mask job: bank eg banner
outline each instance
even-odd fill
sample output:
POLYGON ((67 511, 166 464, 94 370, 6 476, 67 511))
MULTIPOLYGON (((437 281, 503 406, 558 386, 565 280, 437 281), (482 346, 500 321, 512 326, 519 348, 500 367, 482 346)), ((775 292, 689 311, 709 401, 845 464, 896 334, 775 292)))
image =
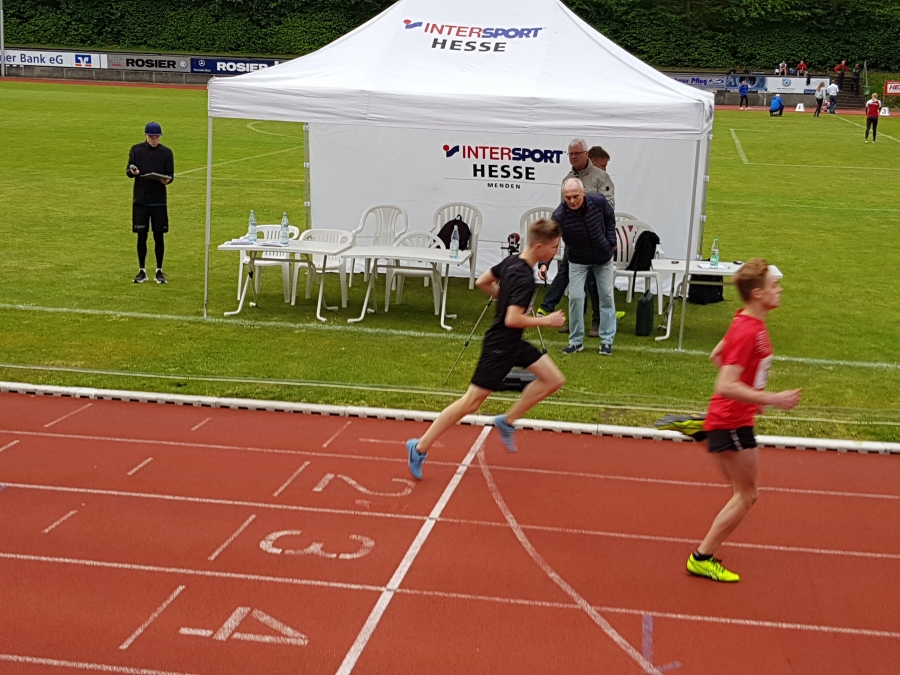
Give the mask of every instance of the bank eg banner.
POLYGON ((809 77, 809 84, 806 77, 755 76, 750 75, 731 75, 726 78, 726 90, 737 90, 745 82, 749 87, 749 91, 754 92, 801 94, 814 94, 820 82, 824 82, 827 86, 830 81, 828 77, 809 77))
POLYGON ((884 86, 884 96, 900 96, 900 81, 885 81, 884 86))
POLYGON ((186 55, 142 54, 117 53, 107 55, 108 69, 139 70, 161 72, 191 72, 191 57, 186 55))
POLYGON ((216 75, 235 75, 247 73, 278 65, 281 61, 266 59, 213 58, 205 58, 191 57, 191 73, 204 73, 216 75))
POLYGON ((106 54, 66 51, 55 51, 20 49, 7 48, 5 54, 5 63, 9 66, 37 66, 60 67, 89 68, 106 68, 106 54))
POLYGON ((701 76, 679 75, 672 75, 671 77, 680 83, 704 90, 722 90, 726 89, 726 76, 701 76))

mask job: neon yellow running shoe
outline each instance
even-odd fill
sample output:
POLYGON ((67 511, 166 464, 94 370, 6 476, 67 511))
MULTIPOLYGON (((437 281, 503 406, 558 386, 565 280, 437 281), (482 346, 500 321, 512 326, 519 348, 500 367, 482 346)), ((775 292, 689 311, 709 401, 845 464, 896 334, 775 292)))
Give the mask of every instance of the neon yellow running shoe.
POLYGON ((738 582, 740 579, 739 575, 728 570, 723 567, 720 560, 716 558, 702 561, 696 559, 692 553, 687 562, 687 571, 694 575, 706 577, 718 582, 738 582))

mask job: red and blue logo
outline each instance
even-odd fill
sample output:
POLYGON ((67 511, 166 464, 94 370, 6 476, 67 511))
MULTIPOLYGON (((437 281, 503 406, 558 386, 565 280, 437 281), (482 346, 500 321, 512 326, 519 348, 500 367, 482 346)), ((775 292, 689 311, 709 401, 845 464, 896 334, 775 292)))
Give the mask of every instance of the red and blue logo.
POLYGON ((509 28, 481 27, 446 24, 441 24, 419 21, 415 22, 407 19, 403 21, 406 30, 423 27, 423 32, 427 34, 433 34, 456 38, 499 39, 537 38, 544 27, 530 28, 509 28))
POLYGON ((521 148, 515 148, 499 146, 466 146, 444 144, 443 149, 446 157, 450 158, 459 153, 463 159, 470 159, 496 161, 531 162, 538 164, 547 163, 560 164, 565 151, 561 150, 521 148))

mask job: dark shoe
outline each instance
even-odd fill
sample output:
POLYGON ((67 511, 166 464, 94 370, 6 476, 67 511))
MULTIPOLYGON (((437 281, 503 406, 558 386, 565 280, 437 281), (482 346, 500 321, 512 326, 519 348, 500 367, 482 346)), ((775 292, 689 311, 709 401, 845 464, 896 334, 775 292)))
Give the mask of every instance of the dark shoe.
POLYGON ((612 354, 612 345, 605 343, 600 346, 599 354, 608 356, 612 354))
POLYGON ((576 344, 578 345, 569 344, 562 350, 564 354, 573 354, 584 350, 583 344, 576 344))
POLYGON ((141 269, 138 274, 134 277, 133 282, 136 283, 142 283, 146 282, 149 278, 146 273, 145 269, 141 269))
POLYGON ((593 325, 590 330, 588 334, 588 337, 595 338, 599 337, 599 325, 593 325))
POLYGON ((157 269, 155 276, 156 283, 161 284, 167 284, 167 278, 161 269, 157 269))

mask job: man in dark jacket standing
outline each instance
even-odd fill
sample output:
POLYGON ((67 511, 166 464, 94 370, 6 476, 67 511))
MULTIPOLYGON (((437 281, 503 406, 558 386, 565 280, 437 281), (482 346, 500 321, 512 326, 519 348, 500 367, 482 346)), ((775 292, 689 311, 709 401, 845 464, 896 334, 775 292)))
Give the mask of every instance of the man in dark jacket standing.
POLYGON ((582 182, 577 178, 570 178, 563 183, 564 202, 553 212, 552 219, 560 225, 569 260, 569 315, 570 329, 569 344, 562 352, 572 354, 583 350, 584 322, 585 281, 589 273, 595 278, 600 300, 600 355, 611 355, 616 329, 614 290, 616 233, 614 209, 602 194, 586 194, 582 182))
POLYGON ((154 121, 145 126, 145 142, 133 146, 130 150, 126 175, 134 180, 133 197, 132 230, 138 235, 137 250, 140 269, 133 283, 142 283, 148 280, 145 265, 149 230, 153 231, 157 267, 155 275, 156 282, 160 284, 167 283, 167 278, 162 269, 164 253, 164 235, 168 230, 167 198, 166 187, 174 178, 174 158, 171 149, 159 143, 162 132, 160 125, 154 121))

